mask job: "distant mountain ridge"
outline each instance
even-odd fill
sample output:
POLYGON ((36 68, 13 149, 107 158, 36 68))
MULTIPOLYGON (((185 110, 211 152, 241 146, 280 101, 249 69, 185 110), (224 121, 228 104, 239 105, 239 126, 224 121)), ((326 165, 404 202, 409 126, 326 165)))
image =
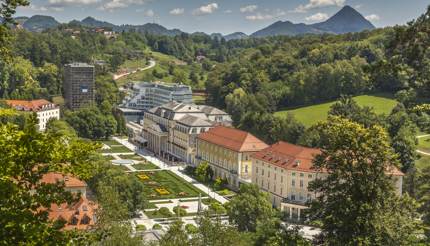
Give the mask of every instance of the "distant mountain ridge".
POLYGON ((289 21, 282 22, 282 21, 275 22, 275 23, 252 34, 251 37, 262 37, 282 35, 295 36, 305 34, 320 34, 325 33, 340 34, 352 32, 358 32, 366 30, 371 30, 375 28, 375 26, 356 10, 349 6, 344 6, 342 9, 326 21, 309 25, 303 23, 295 24, 289 21))
MULTIPOLYGON (((218 33, 207 34, 202 32, 196 32, 216 38, 220 38, 224 37, 227 40, 240 39, 250 37, 264 37, 282 35, 293 36, 307 34, 321 34, 326 33, 339 34, 351 32, 357 32, 374 29, 374 25, 353 8, 349 6, 344 6, 340 11, 324 22, 307 25, 309 24, 300 23, 296 24, 289 21, 279 21, 272 24, 267 27, 257 31, 249 36, 241 32, 237 32, 223 36, 222 34, 218 33)), ((162 35, 173 36, 185 33, 178 29, 168 29, 161 25, 154 23, 148 23, 141 25, 116 25, 105 21, 101 21, 91 17, 87 17, 80 21, 74 20, 68 23, 73 24, 96 28, 107 28, 117 32, 130 31, 135 31, 143 33, 148 33, 156 35, 162 35)), ((51 16, 35 15, 29 18, 27 17, 19 17, 15 18, 24 28, 30 31, 40 32, 46 29, 55 27, 61 24, 51 16)))

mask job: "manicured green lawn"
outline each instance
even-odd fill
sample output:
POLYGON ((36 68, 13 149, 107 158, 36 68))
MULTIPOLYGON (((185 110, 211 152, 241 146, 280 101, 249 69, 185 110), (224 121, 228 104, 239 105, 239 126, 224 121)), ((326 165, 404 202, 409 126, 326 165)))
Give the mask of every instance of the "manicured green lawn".
POLYGON ((104 141, 99 141, 102 143, 109 146, 121 145, 122 144, 114 140, 106 140, 104 141))
POLYGON ((418 141, 419 142, 417 148, 418 146, 418 149, 423 151, 425 152, 429 152, 430 154, 430 137, 426 137, 422 138, 419 138, 418 141))
MULTIPOLYGON (((276 112, 275 115, 281 117, 285 116, 289 113, 293 114, 297 120, 304 124, 306 127, 310 127, 319 121, 322 121, 327 119, 328 112, 332 104, 336 103, 334 102, 320 104, 289 110, 285 110, 276 112)), ((373 107, 375 112, 378 114, 389 114, 398 102, 394 100, 387 97, 367 95, 360 96, 354 97, 355 101, 361 106, 373 107)))
POLYGON ((142 161, 146 160, 142 157, 138 155, 134 154, 135 155, 120 155, 118 156, 122 159, 129 159, 138 161, 142 161))
POLYGON ((133 167, 138 170, 146 170, 159 169, 159 167, 154 164, 149 162, 144 162, 146 163, 141 163, 132 165, 132 167, 133 167))
POLYGON ((117 165, 117 167, 124 171, 130 171, 130 169, 129 169, 125 166, 121 165, 117 165))
POLYGON ((416 161, 416 165, 417 169, 421 169, 422 170, 423 168, 430 167, 430 156, 426 156, 422 155, 420 159, 416 161))
POLYGON ((134 152, 122 145, 115 145, 113 146, 109 146, 112 148, 108 149, 102 149, 101 152, 104 153, 123 153, 134 152))
POLYGON ((198 189, 170 171, 162 170, 163 171, 145 172, 140 172, 134 175, 139 175, 141 174, 146 175, 149 179, 143 179, 139 178, 145 185, 144 193, 148 200, 161 199, 181 198, 190 197, 197 197, 200 192, 202 196, 206 196, 206 193, 198 189), (161 194, 155 190, 160 188, 164 189, 168 191, 168 194, 161 194))

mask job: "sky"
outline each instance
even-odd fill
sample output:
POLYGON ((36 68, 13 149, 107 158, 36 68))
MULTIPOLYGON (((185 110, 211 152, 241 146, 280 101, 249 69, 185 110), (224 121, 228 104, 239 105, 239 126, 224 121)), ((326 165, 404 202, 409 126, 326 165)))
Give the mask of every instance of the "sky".
POLYGON ((26 7, 19 7, 15 16, 31 16, 35 14, 48 15, 55 17, 59 22, 68 22, 74 19, 81 20, 87 16, 91 16, 97 19, 117 24, 133 24, 158 23, 170 29, 175 28, 191 33, 197 31, 227 34, 238 31, 250 34, 279 20, 284 21, 288 20, 297 23, 314 23, 323 21, 337 12, 345 5, 354 7, 377 27, 391 26, 399 24, 404 24, 416 18, 424 12, 430 3, 428 0, 205 0, 96 0, 30 0, 30 5, 26 7))

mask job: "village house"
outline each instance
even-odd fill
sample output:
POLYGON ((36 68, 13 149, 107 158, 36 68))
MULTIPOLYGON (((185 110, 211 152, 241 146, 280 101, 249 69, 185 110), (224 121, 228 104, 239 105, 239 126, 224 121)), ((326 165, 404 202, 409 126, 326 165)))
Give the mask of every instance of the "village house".
POLYGON ((48 208, 48 216, 51 221, 62 220, 66 222, 64 229, 69 230, 75 229, 82 230, 90 229, 97 222, 96 214, 98 206, 95 202, 91 201, 87 198, 87 184, 79 179, 70 175, 64 175, 60 173, 51 172, 42 176, 40 183, 53 184, 60 182, 64 182, 64 189, 74 194, 80 194, 80 199, 76 203, 72 204, 62 203, 64 204, 51 204, 50 208, 48 208))
POLYGON ((56 120, 60 119, 60 107, 44 99, 39 99, 37 100, 6 100, 6 103, 11 107, 19 111, 31 112, 35 112, 37 116, 38 122, 38 131, 45 131, 48 121, 52 119, 56 119, 56 120))

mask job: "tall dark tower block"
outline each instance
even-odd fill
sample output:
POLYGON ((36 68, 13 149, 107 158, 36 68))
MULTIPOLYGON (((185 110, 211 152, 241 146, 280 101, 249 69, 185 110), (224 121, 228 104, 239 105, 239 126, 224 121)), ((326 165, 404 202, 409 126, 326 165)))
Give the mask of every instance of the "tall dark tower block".
POLYGON ((71 109, 74 110, 81 108, 87 105, 91 105, 94 101, 95 93, 94 89, 95 85, 95 73, 94 66, 84 63, 73 63, 65 65, 64 74, 64 88, 66 105, 71 109))

